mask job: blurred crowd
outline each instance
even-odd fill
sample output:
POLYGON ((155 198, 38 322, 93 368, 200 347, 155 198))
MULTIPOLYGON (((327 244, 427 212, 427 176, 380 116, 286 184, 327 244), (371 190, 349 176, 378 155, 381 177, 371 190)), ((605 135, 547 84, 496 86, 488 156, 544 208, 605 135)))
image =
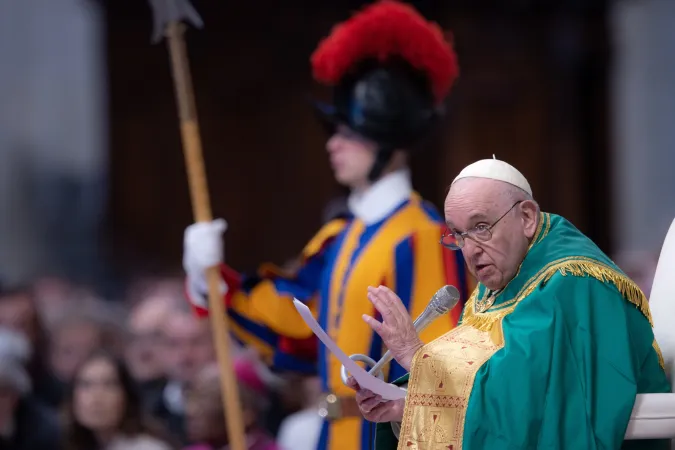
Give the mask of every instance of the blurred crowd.
MULTIPOLYGON (((182 279, 146 279, 132 284, 121 301, 104 300, 89 291, 58 278, 45 278, 25 286, 0 286, 0 449, 15 450, 157 450, 174 449, 197 450, 224 450, 229 447, 217 365, 209 320, 197 318, 186 301, 182 279)), ((273 374, 264 367, 251 350, 235 347, 233 353, 249 450, 313 450, 317 444, 321 423, 317 405, 320 394, 319 381, 313 377, 273 374)), ((650 254, 616 255, 617 262, 649 294, 658 256, 650 254)))
MULTIPOLYGON (((209 321, 195 317, 185 299, 182 279, 155 279, 139 281, 130 287, 121 302, 99 298, 91 292, 58 278, 45 278, 26 286, 0 286, 0 449, 33 450, 53 449, 76 450, 115 449, 139 450, 187 449, 191 450, 228 449, 228 438, 220 392, 219 368, 216 362, 209 321)), ((234 348, 235 366, 249 450, 312 449, 318 438, 320 418, 314 405, 319 393, 317 379, 271 374, 249 349, 234 348)))
MULTIPOLYGON (((120 299, 103 299, 90 290, 58 277, 46 277, 24 286, 0 285, 0 450, 225 450, 229 448, 225 415, 221 395, 220 372, 216 359, 209 319, 199 319, 186 300, 183 278, 144 278, 131 283, 120 299)), ((254 351, 234 346, 233 353, 248 450, 314 450, 318 442, 322 419, 319 413, 320 385, 317 377, 271 373, 259 360, 254 351)), ((614 255, 615 262, 649 295, 659 255, 645 252, 614 255)), ((337 199, 325 208, 323 221, 345 214, 345 199, 337 199)), ((285 267, 292 271, 297 261, 289 260, 285 267)))

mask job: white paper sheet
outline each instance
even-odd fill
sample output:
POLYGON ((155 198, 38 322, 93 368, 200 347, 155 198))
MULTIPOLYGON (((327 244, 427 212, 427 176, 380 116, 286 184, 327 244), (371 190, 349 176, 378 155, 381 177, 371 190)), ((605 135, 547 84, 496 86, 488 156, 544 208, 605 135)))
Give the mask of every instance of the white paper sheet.
POLYGON ((367 389, 379 395, 386 400, 395 400, 405 398, 406 391, 399 387, 385 382, 371 375, 347 356, 326 333, 316 321, 308 307, 298 300, 294 298, 294 304, 304 321, 308 324, 315 334, 323 343, 340 361, 359 384, 363 388, 367 389))

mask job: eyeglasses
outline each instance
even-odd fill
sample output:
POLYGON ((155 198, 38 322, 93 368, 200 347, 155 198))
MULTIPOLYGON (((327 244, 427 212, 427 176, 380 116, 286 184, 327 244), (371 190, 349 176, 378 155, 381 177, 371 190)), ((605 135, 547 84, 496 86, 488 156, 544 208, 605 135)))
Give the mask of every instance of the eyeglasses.
POLYGON ((523 201, 517 201, 500 217, 490 225, 480 224, 470 230, 463 232, 454 232, 449 229, 446 229, 441 238, 440 243, 444 246, 452 250, 459 250, 464 247, 465 238, 469 238, 477 242, 488 242, 492 237, 492 229, 516 206, 523 201))

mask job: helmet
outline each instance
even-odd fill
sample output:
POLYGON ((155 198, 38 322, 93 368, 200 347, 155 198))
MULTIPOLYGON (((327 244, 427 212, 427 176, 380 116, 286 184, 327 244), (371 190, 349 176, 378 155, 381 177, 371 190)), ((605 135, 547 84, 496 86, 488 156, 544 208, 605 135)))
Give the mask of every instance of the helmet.
POLYGON ((425 20, 413 7, 395 0, 382 0, 364 9, 345 22, 336 26, 332 33, 319 44, 311 59, 314 78, 318 81, 333 87, 333 104, 314 102, 324 121, 332 125, 343 124, 379 145, 377 156, 369 175, 371 181, 378 179, 396 149, 411 151, 430 132, 442 114, 443 103, 458 75, 458 68, 454 51, 438 26, 425 20))

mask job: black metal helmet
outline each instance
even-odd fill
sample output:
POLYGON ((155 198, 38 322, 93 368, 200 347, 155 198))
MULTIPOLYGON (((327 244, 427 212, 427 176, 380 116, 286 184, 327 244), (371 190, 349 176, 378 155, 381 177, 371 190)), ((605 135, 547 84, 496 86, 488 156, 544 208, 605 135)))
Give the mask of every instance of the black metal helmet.
POLYGON ((428 22, 409 5, 392 0, 384 0, 370 6, 335 28, 334 32, 320 44, 312 57, 313 72, 316 79, 333 86, 333 104, 315 103, 324 120, 333 125, 342 124, 378 144, 378 155, 369 175, 371 180, 378 179, 396 149, 410 150, 428 134, 441 116, 442 104, 458 74, 458 69, 454 52, 437 25, 428 22))

